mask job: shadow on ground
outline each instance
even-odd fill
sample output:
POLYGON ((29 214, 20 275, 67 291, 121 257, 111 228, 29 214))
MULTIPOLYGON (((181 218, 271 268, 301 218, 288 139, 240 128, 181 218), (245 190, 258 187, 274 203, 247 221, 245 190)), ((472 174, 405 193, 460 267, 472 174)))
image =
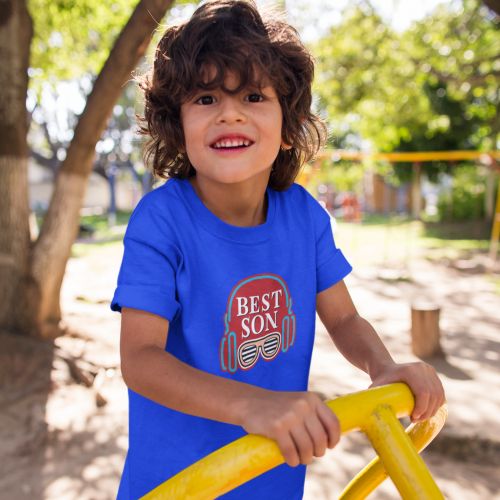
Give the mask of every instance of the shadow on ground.
POLYGON ((116 490, 116 484, 122 468, 124 422, 120 424, 113 420, 123 420, 123 414, 110 420, 105 408, 97 408, 95 394, 91 388, 75 383, 68 367, 56 354, 57 346, 53 343, 1 333, 0 378, 0 460, 2 466, 2 474, 0 478, 0 498, 7 500, 54 498, 60 500, 80 498, 111 499, 110 491, 116 490))

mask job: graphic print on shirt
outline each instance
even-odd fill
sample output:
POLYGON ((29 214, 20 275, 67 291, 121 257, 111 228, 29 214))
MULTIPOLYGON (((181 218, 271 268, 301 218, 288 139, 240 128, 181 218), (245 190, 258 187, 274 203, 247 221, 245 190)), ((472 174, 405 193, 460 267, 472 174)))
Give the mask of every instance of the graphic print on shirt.
POLYGON ((230 293, 224 318, 225 330, 220 346, 220 361, 222 370, 234 374, 238 369, 249 370, 261 359, 265 361, 271 361, 277 357, 280 352, 286 353, 294 343, 296 326, 295 315, 292 310, 292 301, 286 283, 280 276, 268 273, 250 276, 237 283, 233 288, 230 293))

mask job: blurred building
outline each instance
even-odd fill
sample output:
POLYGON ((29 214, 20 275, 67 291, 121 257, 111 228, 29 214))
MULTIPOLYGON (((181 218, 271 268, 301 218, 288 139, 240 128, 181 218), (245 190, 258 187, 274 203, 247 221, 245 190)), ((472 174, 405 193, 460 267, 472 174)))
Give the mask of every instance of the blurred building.
POLYGON ((376 213, 380 214, 389 213, 410 213, 412 204, 412 194, 410 184, 404 184, 398 187, 392 185, 386 182, 381 174, 370 172, 366 172, 363 181, 363 210, 369 213, 376 213))
MULTIPOLYGON (((53 190, 54 176, 51 170, 38 164, 33 160, 29 160, 28 172, 29 200, 31 210, 38 213, 46 211, 49 205, 53 190)), ((111 201, 111 190, 109 182, 105 178, 93 172, 89 178, 84 202, 82 206, 82 214, 99 214, 109 212, 111 201)), ((128 211, 134 208, 141 196, 141 186, 132 177, 128 172, 122 172, 117 176, 116 189, 116 206, 118 210, 128 211)))

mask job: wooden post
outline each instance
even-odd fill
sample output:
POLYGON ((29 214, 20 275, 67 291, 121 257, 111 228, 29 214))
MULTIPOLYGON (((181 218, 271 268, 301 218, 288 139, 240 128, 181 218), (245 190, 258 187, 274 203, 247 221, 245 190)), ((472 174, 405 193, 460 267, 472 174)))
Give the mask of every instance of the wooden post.
POLYGON ((412 194, 411 198, 412 200, 412 205, 411 209, 412 217, 416 219, 420 219, 420 213, 422 209, 422 204, 421 181, 421 162, 414 162, 412 170, 412 182, 411 186, 412 194))
POLYGON ((428 301, 415 301, 411 307, 411 329, 412 351, 417 357, 421 358, 442 357, 444 354, 440 344, 440 330, 439 323, 440 307, 433 303, 428 301))
POLYGON ((493 168, 488 168, 488 172, 486 178, 485 201, 485 214, 487 219, 491 219, 494 217, 495 203, 495 186, 496 174, 493 168))
POLYGON ((499 182, 497 196, 495 213, 493 219, 493 223, 490 244, 489 256, 491 260, 491 266, 495 263, 498 250, 499 241, 500 235, 500 184, 499 182))

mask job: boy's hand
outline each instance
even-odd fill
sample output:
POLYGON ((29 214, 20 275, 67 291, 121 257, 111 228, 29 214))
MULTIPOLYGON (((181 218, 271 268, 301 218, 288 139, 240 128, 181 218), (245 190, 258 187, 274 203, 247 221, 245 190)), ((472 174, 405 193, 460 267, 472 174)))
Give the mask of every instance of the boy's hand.
POLYGON ((263 435, 276 441, 287 464, 293 467, 302 464, 307 465, 311 463, 313 457, 320 457, 324 455, 327 447, 332 448, 338 443, 340 435, 340 426, 337 418, 317 394, 310 392, 285 392, 265 391, 256 399, 252 399, 249 403, 242 426, 249 433, 263 435))
POLYGON ((434 368, 423 362, 415 362, 402 364, 392 363, 384 367, 374 378, 370 387, 379 386, 397 382, 404 382, 409 386, 415 398, 415 405, 411 417, 412 422, 422 421, 432 417, 445 402, 445 396, 442 384, 434 368))

